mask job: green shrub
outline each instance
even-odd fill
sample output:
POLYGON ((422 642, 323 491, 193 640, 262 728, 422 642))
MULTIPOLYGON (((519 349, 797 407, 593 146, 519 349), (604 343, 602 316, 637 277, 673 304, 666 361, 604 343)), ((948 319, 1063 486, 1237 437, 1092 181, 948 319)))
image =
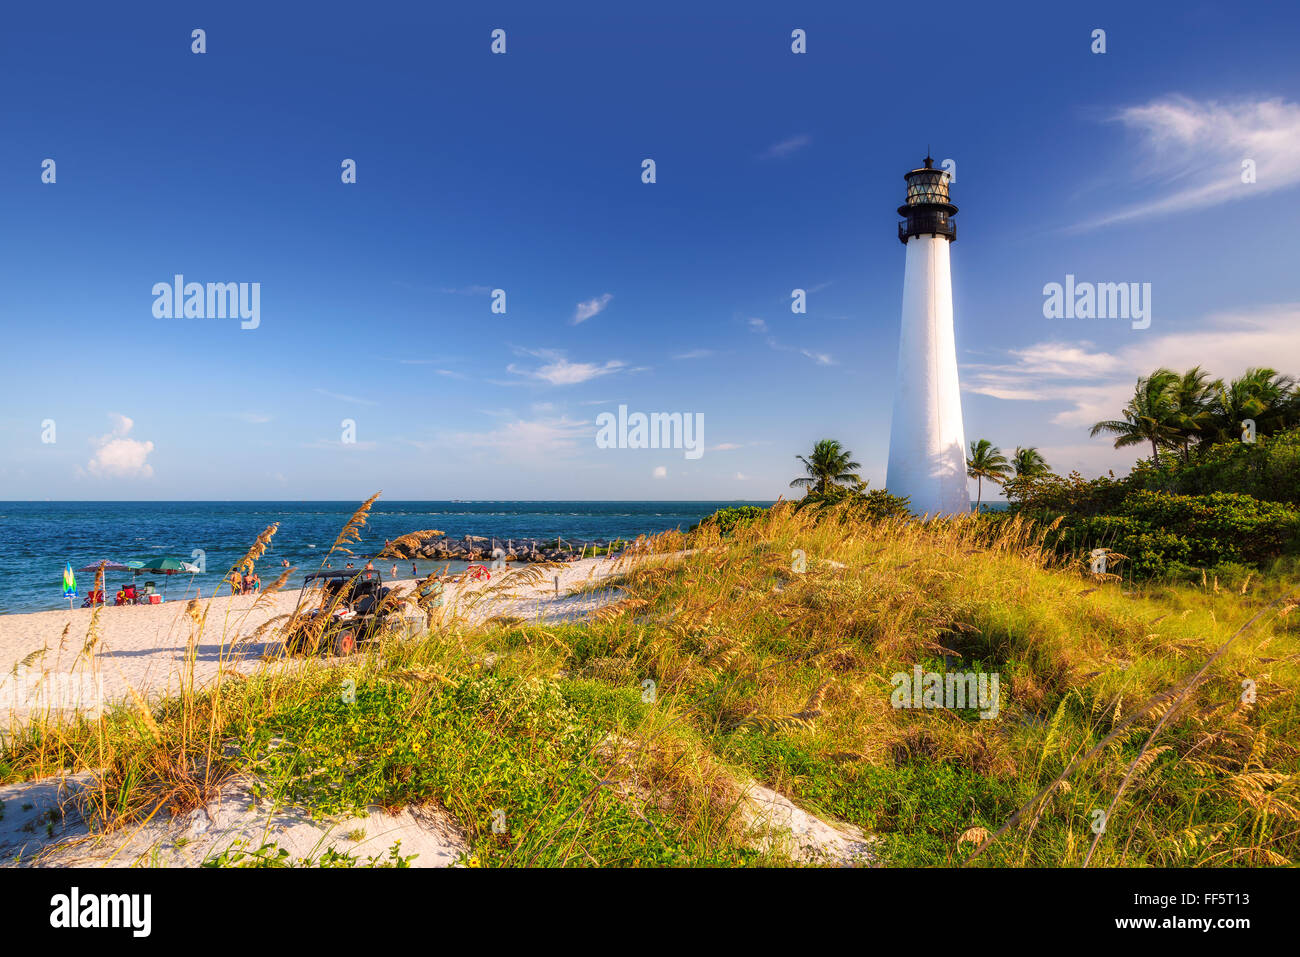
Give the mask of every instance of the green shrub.
POLYGON ((1088 480, 1075 470, 1067 478, 1051 473, 1037 477, 1012 479, 1005 483, 1004 490, 1009 502, 1009 511, 1028 513, 1037 517, 1054 517, 1061 514, 1086 516, 1115 513, 1128 494, 1140 486, 1130 477, 1115 479, 1112 475, 1088 480))
POLYGON ((1300 504, 1300 428, 1271 436, 1259 436, 1254 444, 1235 441, 1221 443, 1197 450, 1187 463, 1175 456, 1165 456, 1159 467, 1142 462, 1134 471, 1133 482, 1144 488, 1181 494, 1198 495, 1216 492, 1234 492, 1249 495, 1259 500, 1300 504))
POLYGON ((703 525, 710 524, 717 526, 721 534, 730 534, 739 526, 753 522, 767 515, 770 509, 758 506, 747 505, 743 506, 727 507, 717 511, 691 527, 689 531, 694 531, 703 525))
POLYGON ((1126 556, 1125 573, 1134 577, 1184 577, 1183 568, 1204 569, 1220 566, 1257 567, 1295 550, 1300 543, 1300 512, 1282 503, 1262 502, 1243 494, 1218 492, 1202 496, 1176 495, 1136 489, 1121 501, 1114 515, 1067 516, 1049 539, 1063 551, 1085 553, 1101 546, 1126 556))

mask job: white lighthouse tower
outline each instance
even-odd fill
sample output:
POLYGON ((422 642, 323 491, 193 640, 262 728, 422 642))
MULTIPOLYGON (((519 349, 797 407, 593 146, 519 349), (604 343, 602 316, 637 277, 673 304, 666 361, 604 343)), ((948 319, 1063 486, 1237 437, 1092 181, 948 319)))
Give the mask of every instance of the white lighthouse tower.
POLYGON ((946 173, 933 168, 933 159, 927 156, 923 167, 904 174, 907 185, 906 203, 897 210, 904 219, 898 226, 899 239, 905 244, 906 252, 899 359, 892 421, 886 485, 891 494, 909 496, 912 510, 919 514, 944 515, 970 512, 966 470, 966 453, 955 348, 949 247, 956 233, 946 173))

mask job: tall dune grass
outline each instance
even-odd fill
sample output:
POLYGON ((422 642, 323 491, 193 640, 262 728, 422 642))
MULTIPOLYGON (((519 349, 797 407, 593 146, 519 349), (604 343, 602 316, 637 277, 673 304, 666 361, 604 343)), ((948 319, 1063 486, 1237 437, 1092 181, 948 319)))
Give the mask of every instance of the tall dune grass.
MULTIPOLYGON (((494 865, 649 865, 782 863, 782 851, 755 850, 743 794, 751 777, 808 808, 877 835, 884 864, 1007 866, 1294 864, 1300 854, 1299 641, 1291 570, 1231 589, 1129 584, 1053 556, 1028 522, 864 520, 842 510, 811 514, 782 505, 725 536, 712 526, 643 539, 609 565, 619 577, 589 584, 612 599, 585 622, 473 622, 488 616, 494 601, 550 580, 547 566, 516 568, 441 604, 434 575, 400 598, 426 625, 415 639, 395 632, 349 659, 238 662, 239 626, 222 623, 231 665, 206 687, 187 681, 178 696, 155 702, 137 694, 94 719, 44 716, 13 729, 0 757, 0 782, 88 769, 93 781, 79 799, 96 828, 122 830, 203 804, 236 775, 251 781, 268 799, 330 817, 366 807, 439 802, 468 830, 474 863, 494 865), (927 671, 990 672, 1001 675, 1001 707, 990 721, 968 711, 893 708, 891 675, 927 671)), ((211 624, 202 605, 190 603, 191 648, 211 624)), ((356 541, 371 499, 345 528, 336 546, 356 541)))

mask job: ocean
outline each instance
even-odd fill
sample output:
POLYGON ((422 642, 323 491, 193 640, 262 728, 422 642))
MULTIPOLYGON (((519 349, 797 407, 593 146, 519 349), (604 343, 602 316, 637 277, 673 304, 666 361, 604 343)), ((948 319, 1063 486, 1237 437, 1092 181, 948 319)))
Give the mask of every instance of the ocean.
MULTIPOLYGON (((212 594, 222 576, 270 523, 280 522, 279 530, 256 569, 265 584, 280 575, 283 558, 298 570, 290 583, 300 583, 303 573, 316 569, 359 502, 0 502, 0 614, 67 608, 60 583, 66 562, 76 569, 103 559, 120 561, 169 554, 193 561, 195 550, 202 550, 207 574, 141 575, 138 580, 154 580, 169 600, 212 594)), ((501 538, 562 538, 582 540, 624 538, 690 526, 723 506, 771 502, 403 502, 379 500, 369 514, 360 543, 349 546, 361 559, 380 550, 385 541, 416 530, 440 529, 451 539, 469 534, 501 538)), ((111 598, 119 584, 132 580, 129 572, 109 573, 105 588, 111 598)), ((93 572, 77 575, 78 594, 84 598, 94 582, 93 572)), ((415 561, 419 575, 425 576, 446 562, 415 561)), ((398 562, 398 577, 411 578, 411 561, 398 562)), ((341 569, 349 559, 337 552, 330 563, 341 569)), ((376 562, 386 579, 393 561, 376 562)), ((452 563, 452 572, 464 567, 462 563, 452 563)))

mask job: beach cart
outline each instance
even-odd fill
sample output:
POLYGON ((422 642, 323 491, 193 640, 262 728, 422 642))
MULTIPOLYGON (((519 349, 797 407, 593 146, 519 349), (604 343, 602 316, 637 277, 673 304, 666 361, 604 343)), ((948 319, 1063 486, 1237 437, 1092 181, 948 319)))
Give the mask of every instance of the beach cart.
POLYGON ((297 603, 284 637, 285 651, 293 655, 320 654, 349 655, 356 652, 360 643, 375 640, 386 627, 396 630, 403 626, 399 609, 385 607, 384 600, 392 590, 384 586, 379 570, 340 569, 314 572, 305 577, 297 603))

